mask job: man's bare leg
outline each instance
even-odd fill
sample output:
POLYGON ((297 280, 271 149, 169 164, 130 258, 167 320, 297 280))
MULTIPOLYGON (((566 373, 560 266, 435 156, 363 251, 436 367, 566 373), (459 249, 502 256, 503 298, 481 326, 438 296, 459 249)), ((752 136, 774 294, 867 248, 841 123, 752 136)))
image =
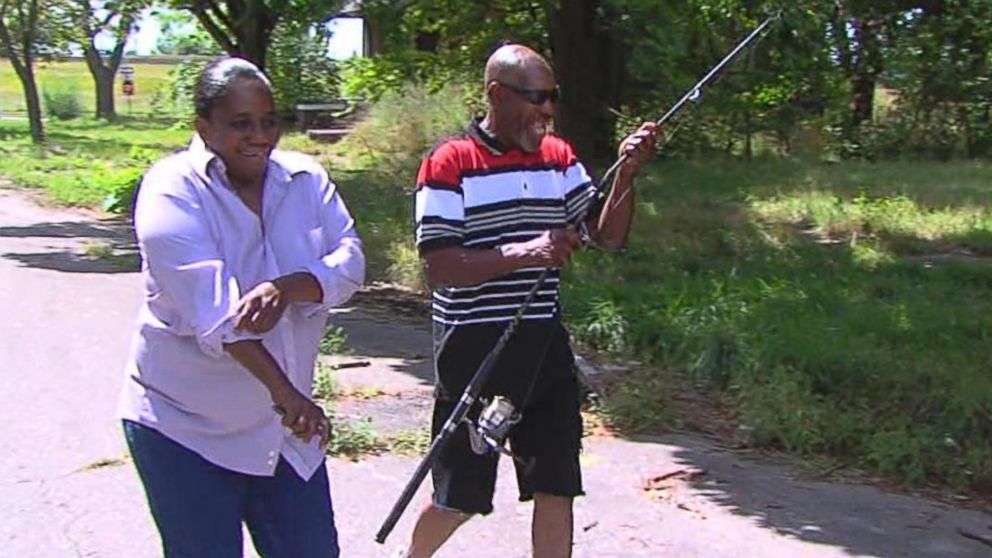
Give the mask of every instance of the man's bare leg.
POLYGON ((573 525, 572 498, 539 493, 534 496, 534 505, 532 530, 533 558, 570 558, 572 549, 573 525))
POLYGON ((411 543, 406 555, 407 558, 430 558, 444 543, 458 527, 471 517, 471 514, 438 508, 432 504, 428 504, 422 511, 413 530, 411 543))

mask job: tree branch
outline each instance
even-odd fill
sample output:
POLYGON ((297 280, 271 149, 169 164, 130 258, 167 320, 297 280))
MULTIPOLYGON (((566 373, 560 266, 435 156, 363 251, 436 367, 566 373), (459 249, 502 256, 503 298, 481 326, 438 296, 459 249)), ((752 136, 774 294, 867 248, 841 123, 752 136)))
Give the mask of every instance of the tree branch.
POLYGON ((213 19, 211 14, 204 9, 202 4, 198 2, 190 9, 204 28, 211 36, 227 53, 232 54, 237 53, 238 46, 213 19))
POLYGON ((127 39, 130 33, 130 29, 133 23, 133 18, 126 16, 122 16, 117 38, 117 43, 109 59, 109 69, 112 75, 116 73, 122 61, 125 49, 127 39))
POLYGON ((241 4, 232 0, 229 4, 232 13, 229 14, 225 12, 223 8, 212 0, 204 0, 208 6, 208 9, 214 17, 216 17, 227 30, 233 33, 235 27, 233 21, 238 19, 236 12, 244 11, 239 6, 235 6, 235 3, 241 4))

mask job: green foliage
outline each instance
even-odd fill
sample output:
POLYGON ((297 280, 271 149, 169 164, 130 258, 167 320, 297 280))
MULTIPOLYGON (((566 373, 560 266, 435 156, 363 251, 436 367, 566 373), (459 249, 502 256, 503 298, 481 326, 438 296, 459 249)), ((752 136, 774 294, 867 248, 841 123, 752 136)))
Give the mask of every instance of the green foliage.
POLYGON ((45 112, 53 118, 61 120, 70 120, 78 118, 82 115, 82 106, 79 99, 78 90, 68 87, 48 86, 43 92, 43 97, 45 112))
POLYGON ((320 354, 330 355, 339 354, 347 354, 350 350, 347 339, 347 335, 342 327, 331 325, 325 331, 319 345, 319 350, 320 354))
POLYGON ((42 189, 55 202, 68 205, 98 206, 104 202, 111 211, 125 212, 129 210, 134 189, 141 175, 152 161, 185 144, 189 138, 189 130, 168 130, 164 125, 151 122, 122 120, 114 124, 97 121, 78 119, 61 124, 57 130, 49 133, 47 148, 41 149, 30 145, 27 122, 15 120, 0 121, 0 135, 3 139, 3 155, 0 159, 0 175, 22 186, 42 189))
POLYGON ((574 258, 564 281, 565 315, 579 341, 605 348, 611 345, 610 329, 625 331, 624 343, 616 348, 657 365, 619 385, 605 405, 611 423, 634 431, 648 424, 666 424, 665 387, 676 374, 732 395, 739 403, 740 416, 755 445, 777 447, 805 455, 829 454, 910 483, 933 482, 985 491, 992 476, 992 386, 986 373, 992 322, 980 301, 992 296, 992 265, 953 256, 960 251, 980 251, 988 237, 987 166, 918 164, 813 166, 767 161, 744 166, 709 164, 669 163, 661 174, 642 180, 639 213, 628 252, 622 259, 589 251, 574 258))
POLYGON ((482 107, 482 80, 481 67, 464 68, 448 64, 444 58, 430 53, 413 51, 404 51, 368 57, 355 57, 342 62, 342 94, 347 97, 375 103, 388 94, 400 94, 412 83, 432 94, 444 91, 450 94, 453 90, 448 86, 453 85, 458 92, 457 96, 448 99, 448 103, 458 103, 478 112, 482 107))
POLYGON ((393 454, 404 456, 421 456, 426 454, 432 440, 429 430, 421 428, 397 432, 387 437, 385 444, 393 454))
POLYGON ((367 118, 357 125, 352 134, 344 140, 344 148, 360 153, 371 166, 399 183, 412 183, 421 159, 438 140, 456 133, 463 129, 469 119, 468 109, 459 103, 452 103, 451 99, 459 99, 465 91, 456 85, 448 85, 434 94, 421 85, 408 85, 401 92, 387 94, 371 108, 367 118))
POLYGON ((375 57, 353 57, 341 63, 342 82, 341 87, 342 94, 347 98, 360 99, 371 102, 376 102, 387 93, 400 91, 410 76, 406 60, 391 56, 377 56, 375 57))
POLYGON ((365 417, 356 421, 346 420, 336 416, 332 416, 332 433, 327 449, 327 454, 336 457, 344 457, 356 460, 365 455, 379 455, 388 449, 385 443, 378 434, 373 426, 371 418, 365 417))
POLYGON ((195 17, 184 11, 164 9, 154 11, 154 17, 161 27, 155 50, 158 54, 173 55, 199 55, 214 56, 222 53, 220 48, 195 17))
POLYGON ((349 164, 367 166, 372 170, 355 173, 338 172, 339 164, 331 164, 331 174, 344 191, 349 207, 359 217, 357 224, 365 249, 369 274, 416 289, 423 288, 420 260, 410 234, 411 198, 416 172, 423 157, 439 139, 461 132, 470 117, 465 106, 449 101, 462 94, 462 89, 448 85, 436 93, 429 93, 423 86, 411 86, 399 93, 388 94, 372 107, 366 118, 335 148, 351 154, 353 159, 349 164))
POLYGON ((607 300, 595 300, 590 303, 587 311, 581 321, 581 336, 593 350, 622 354, 628 350, 627 343, 629 325, 613 301, 607 300))
POLYGON ((181 126, 189 126, 195 115, 194 97, 197 80, 210 60, 197 58, 184 60, 169 72, 167 84, 156 93, 152 103, 152 107, 159 117, 169 119, 181 126))
POLYGON ((596 410, 608 426, 623 432, 657 432, 662 429, 669 429, 677 423, 677 417, 670 402, 674 392, 668 379, 648 369, 639 369, 630 374, 606 393, 602 402, 596 410))
POLYGON ((313 382, 313 394, 314 398, 327 402, 333 401, 340 393, 340 389, 334 376, 331 368, 318 360, 316 366, 313 382))
POLYGON ((274 31, 267 57, 266 72, 272 80, 277 108, 283 117, 288 118, 295 114, 295 106, 300 103, 311 102, 324 102, 339 97, 338 70, 334 61, 327 57, 327 37, 321 34, 310 35, 307 26, 291 22, 282 22, 274 31))

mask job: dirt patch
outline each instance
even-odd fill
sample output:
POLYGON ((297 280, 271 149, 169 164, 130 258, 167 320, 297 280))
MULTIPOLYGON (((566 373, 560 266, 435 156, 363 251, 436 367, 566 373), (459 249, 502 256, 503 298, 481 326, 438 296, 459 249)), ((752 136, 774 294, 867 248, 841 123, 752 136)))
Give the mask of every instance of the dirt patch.
POLYGON ((431 410, 433 401, 429 393, 414 392, 370 397, 354 396, 345 396, 334 401, 333 406, 335 415, 349 421, 358 421, 369 417, 376 432, 383 435, 389 435, 414 430, 425 429, 430 423, 431 410))

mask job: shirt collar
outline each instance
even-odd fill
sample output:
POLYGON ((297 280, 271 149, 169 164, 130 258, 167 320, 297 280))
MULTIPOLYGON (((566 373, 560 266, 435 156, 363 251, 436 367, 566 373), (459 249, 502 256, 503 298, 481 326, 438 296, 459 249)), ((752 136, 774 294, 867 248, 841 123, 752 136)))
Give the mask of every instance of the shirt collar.
POLYGON ((493 155, 500 156, 506 154, 510 148, 503 143, 494 135, 490 133, 480 125, 484 117, 476 117, 467 125, 466 133, 478 143, 489 150, 493 155))
MULTIPOLYGON (((223 161, 216 153, 209 149, 198 133, 194 133, 187 147, 187 151, 192 159, 194 170, 206 183, 211 183, 210 170, 212 164, 216 169, 221 176, 226 175, 226 168, 223 161)), ((272 181, 278 183, 289 183, 295 175, 309 170, 303 161, 291 156, 287 153, 274 149, 270 156, 267 171, 266 181, 272 181)))

